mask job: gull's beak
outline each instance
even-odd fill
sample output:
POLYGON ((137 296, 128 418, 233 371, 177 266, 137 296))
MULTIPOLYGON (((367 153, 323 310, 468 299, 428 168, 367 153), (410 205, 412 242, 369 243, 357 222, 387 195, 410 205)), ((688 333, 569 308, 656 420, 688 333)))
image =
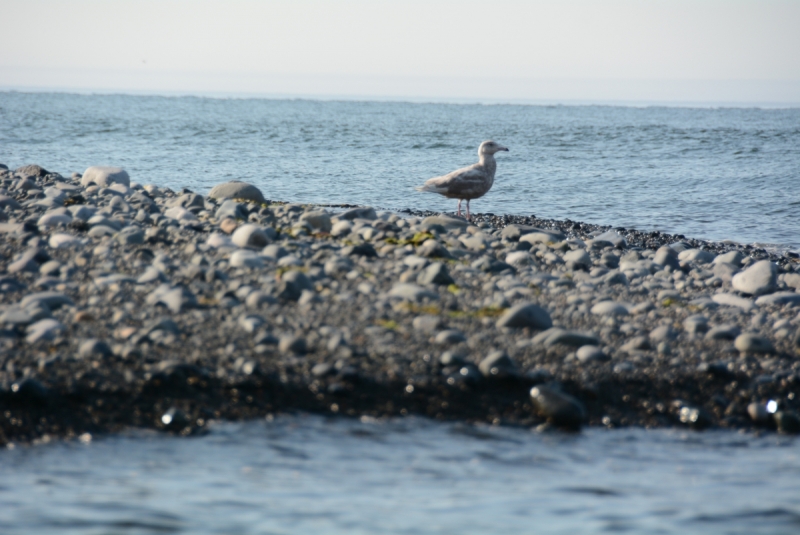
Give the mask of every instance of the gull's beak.
POLYGON ((505 147, 500 146, 498 150, 500 151, 504 151, 509 152, 509 149, 505 147))

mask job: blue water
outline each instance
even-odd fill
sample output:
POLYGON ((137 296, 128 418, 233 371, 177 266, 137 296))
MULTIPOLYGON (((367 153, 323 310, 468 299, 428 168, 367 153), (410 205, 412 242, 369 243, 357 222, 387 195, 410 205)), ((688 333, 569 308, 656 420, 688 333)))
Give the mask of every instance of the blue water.
POLYGON ((456 202, 412 190, 426 179, 476 161, 477 145, 491 137, 512 150, 499 156, 497 183, 487 196, 473 202, 474 211, 530 215, 677 233, 699 238, 800 247, 800 109, 704 109, 657 107, 483 105, 170 97, 113 95, 85 95, 0 92, 0 162, 13 167, 34 162, 65 175, 99 163, 124 166, 136 181, 204 192, 223 180, 238 179, 258 184, 268 198, 298 202, 366 204, 386 208, 453 210, 456 202))
POLYGON ((4 534, 145 534, 168 533, 215 534, 494 534, 665 533, 792 534, 800 533, 800 440, 773 435, 760 438, 737 433, 592 429, 576 435, 540 434, 529 430, 436 423, 416 417, 382 422, 297 416, 242 424, 216 424, 205 437, 186 439, 146 433, 20 448, 0 453, 0 531, 4 534))

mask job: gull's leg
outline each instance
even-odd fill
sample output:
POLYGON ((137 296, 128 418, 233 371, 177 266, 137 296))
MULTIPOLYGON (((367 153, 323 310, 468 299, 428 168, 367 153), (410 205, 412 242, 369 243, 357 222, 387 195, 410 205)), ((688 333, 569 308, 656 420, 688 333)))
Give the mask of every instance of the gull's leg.
POLYGON ((469 206, 470 201, 468 198, 466 205, 466 214, 467 220, 471 220, 471 216, 469 206))
POLYGON ((460 216, 461 214, 461 199, 458 200, 457 209, 457 216, 460 216))

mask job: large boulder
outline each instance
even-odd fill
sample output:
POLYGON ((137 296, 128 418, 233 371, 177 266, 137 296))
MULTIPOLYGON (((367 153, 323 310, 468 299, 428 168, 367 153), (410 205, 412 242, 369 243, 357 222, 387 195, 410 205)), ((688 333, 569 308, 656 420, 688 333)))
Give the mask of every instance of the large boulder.
POLYGON ((215 199, 239 199, 259 203, 265 203, 266 199, 258 188, 250 184, 239 181, 233 181, 216 185, 210 192, 208 197, 215 199))
POLYGON ((130 178, 127 172, 123 169, 118 167, 102 166, 91 166, 83 174, 81 180, 81 185, 85 187, 90 185, 95 184, 101 187, 107 187, 113 184, 122 184, 130 189, 130 178))

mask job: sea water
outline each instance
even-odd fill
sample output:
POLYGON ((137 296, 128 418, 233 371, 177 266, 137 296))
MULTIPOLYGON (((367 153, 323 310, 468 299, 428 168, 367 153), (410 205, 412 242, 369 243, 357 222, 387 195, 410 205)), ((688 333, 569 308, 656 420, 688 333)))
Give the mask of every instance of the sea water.
POLYGON ((540 433, 526 429, 435 422, 415 417, 382 421, 297 415, 253 422, 215 424, 205 437, 179 438, 147 432, 18 448, 0 453, 0 533, 12 535, 36 533, 59 534, 349 534, 495 534, 666 533, 800 534, 800 439, 771 434, 760 437, 727 431, 695 432, 679 430, 588 429, 579 434, 540 433))
POLYGON ((479 142, 492 138, 511 150, 499 155, 496 182, 489 194, 471 204, 475 212, 536 216, 682 234, 696 238, 767 244, 800 249, 800 109, 629 107, 435 104, 392 102, 356 102, 0 92, 0 162, 14 168, 31 162, 65 175, 95 165, 123 166, 135 181, 207 193, 215 183, 241 179, 259 186, 268 199, 305 203, 345 203, 394 209, 455 210, 455 201, 413 190, 427 179, 476 162, 479 142))

